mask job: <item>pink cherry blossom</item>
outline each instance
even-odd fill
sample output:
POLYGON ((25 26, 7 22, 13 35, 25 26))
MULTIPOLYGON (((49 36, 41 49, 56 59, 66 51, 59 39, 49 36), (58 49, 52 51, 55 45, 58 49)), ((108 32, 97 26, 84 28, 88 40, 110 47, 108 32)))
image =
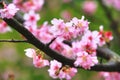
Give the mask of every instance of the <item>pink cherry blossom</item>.
POLYGON ((50 69, 48 69, 49 74, 52 78, 56 79, 54 78, 58 78, 60 68, 62 67, 62 63, 59 62, 55 60, 51 60, 53 61, 50 61, 50 69))
POLYGON ((108 31, 104 31, 103 28, 103 26, 100 26, 100 28, 99 35, 102 36, 98 39, 100 39, 99 46, 103 46, 105 43, 109 43, 112 39, 113 40, 112 32, 108 31))
POLYGON ((88 53, 84 51, 85 52, 81 52, 77 53, 77 58, 75 62, 74 63, 75 66, 80 66, 84 68, 85 69, 90 69, 90 67, 91 67, 98 63, 97 57, 96 56, 92 56, 88 54, 88 53))
POLYGON ((36 11, 34 12, 41 10, 44 3, 44 0, 25 0, 27 1, 21 0, 13 0, 13 3, 18 7, 24 12, 29 12, 31 10, 36 11), (29 6, 29 7, 28 8, 28 6, 29 6))
POLYGON ((12 18, 19 9, 12 3, 6 6, 5 4, 3 9, 0 9, 0 17, 3 18, 8 18, 8 19, 12 18))
POLYGON ((95 13, 97 7, 97 3, 94 1, 84 1, 82 5, 82 8, 85 13, 89 15, 91 15, 95 13))
POLYGON ((62 52, 63 50, 64 43, 63 42, 64 39, 59 37, 58 38, 57 37, 53 43, 51 43, 50 48, 58 52, 62 52))
POLYGON ((12 30, 11 29, 6 23, 7 22, 1 21, 0 22, 0 33, 4 33, 12 30))
POLYGON ((66 66, 62 68, 59 73, 59 78, 62 79, 71 80, 72 76, 73 78, 77 72, 77 69, 76 68, 66 67, 66 66))
POLYGON ((34 58, 32 57, 36 55, 36 54, 35 50, 31 48, 26 49, 24 51, 26 52, 25 55, 30 58, 34 58))
POLYGON ((33 63, 36 68, 41 68, 49 65, 49 61, 42 58, 41 54, 36 55, 38 56, 33 56, 33 63))
POLYGON ((41 9, 44 3, 44 0, 31 0, 24 2, 23 7, 24 9, 25 7, 24 11, 27 12, 31 10, 37 11, 41 9), (29 7, 28 8, 28 6, 29 6, 29 7))
POLYGON ((48 23, 44 23, 39 29, 37 29, 36 37, 42 42, 45 44, 49 43, 54 37, 52 34, 52 33, 49 32, 50 26, 48 25, 46 24, 48 23))
POLYGON ((75 17, 70 21, 73 25, 74 23, 75 29, 76 27, 76 32, 80 33, 78 34, 83 34, 85 32, 89 29, 89 22, 86 20, 84 20, 85 17, 83 15, 81 19, 79 19, 75 17))
POLYGON ((36 14, 34 11, 30 10, 32 11, 28 11, 30 12, 23 15, 25 16, 23 16, 25 20, 24 25, 27 27, 37 28, 37 22, 40 18, 39 14, 36 14))
POLYGON ((37 54, 35 50, 31 48, 29 48, 24 50, 26 52, 25 55, 31 58, 33 58, 33 65, 37 68, 41 68, 49 65, 49 61, 45 59, 44 60, 42 54, 37 54))
POLYGON ((50 63, 50 69, 48 69, 49 74, 52 78, 56 79, 57 78, 69 80, 71 80, 72 77, 75 76, 76 72, 77 74, 77 69, 76 68, 72 68, 68 66, 63 66, 62 68, 62 64, 59 62, 55 60, 52 60, 50 63))

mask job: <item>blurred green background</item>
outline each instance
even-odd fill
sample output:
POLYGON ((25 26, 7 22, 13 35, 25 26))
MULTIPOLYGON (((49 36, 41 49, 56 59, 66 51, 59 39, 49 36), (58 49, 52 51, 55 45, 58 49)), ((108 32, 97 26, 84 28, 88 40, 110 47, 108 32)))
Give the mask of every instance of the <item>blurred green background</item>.
MULTIPOLYGON (((0 42, 0 80, 11 80, 8 78, 13 77, 14 77, 14 80, 53 80, 53 79, 49 77, 49 75, 47 71, 48 67, 47 67, 40 69, 35 68, 32 64, 32 59, 29 58, 25 56, 24 51, 24 49, 29 48, 33 48, 35 47, 27 43, 10 43, 0 42)), ((85 0, 74 0, 71 2, 64 3, 63 0, 45 0, 45 3, 41 11, 40 12, 41 19, 38 23, 38 25, 41 25, 44 21, 48 21, 50 24, 50 21, 54 18, 61 18, 67 21, 62 15, 63 12, 65 11, 69 12, 70 16, 70 18, 74 17, 81 18, 82 15, 84 15, 86 20, 87 19, 90 23, 90 29, 93 30, 99 30, 99 26, 102 25, 103 25, 105 30, 111 30, 110 26, 111 22, 109 20, 107 16, 106 18, 106 13, 101 6, 98 0, 95 0, 97 4, 97 8, 96 12, 92 15, 85 14, 82 9, 82 5, 85 0)), ((79 69, 77 75, 71 80, 103 80, 101 79, 100 79, 97 73, 99 73, 94 71, 90 71, 79 69)), ((21 35, 17 32, 14 30, 11 31, 13 32, 9 32, 2 34, 0 34, 0 39, 19 39, 17 40, 23 39, 21 35)), ((118 11, 111 7, 107 8, 109 9, 111 13, 113 18, 118 21, 120 21, 120 11, 118 11)), ((111 41, 111 46, 110 48, 114 51, 118 53, 120 53, 120 51, 118 43, 116 42, 117 38, 115 38, 118 36, 113 33, 116 36, 112 42, 111 41)), ((119 25, 120 27, 120 24, 119 25)))

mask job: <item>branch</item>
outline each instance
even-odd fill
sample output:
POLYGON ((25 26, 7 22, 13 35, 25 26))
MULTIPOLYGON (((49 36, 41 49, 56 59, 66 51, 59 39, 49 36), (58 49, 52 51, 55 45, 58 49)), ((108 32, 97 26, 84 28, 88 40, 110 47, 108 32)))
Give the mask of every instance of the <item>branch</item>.
POLYGON ((7 40, 1 40, 0 38, 0 42, 7 42, 20 43, 28 43, 28 41, 26 40, 13 40, 15 39, 7 40))

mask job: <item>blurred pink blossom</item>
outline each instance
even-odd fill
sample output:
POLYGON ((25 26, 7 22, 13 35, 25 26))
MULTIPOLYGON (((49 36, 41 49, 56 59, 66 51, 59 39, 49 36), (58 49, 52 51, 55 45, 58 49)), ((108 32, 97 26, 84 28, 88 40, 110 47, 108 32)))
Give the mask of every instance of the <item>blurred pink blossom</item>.
POLYGON ((25 0, 27 1, 21 0, 13 0, 13 3, 18 7, 24 12, 29 12, 30 10, 37 11, 41 10, 42 7, 44 3, 44 0, 25 0))
POLYGON ((0 22, 0 33, 4 33, 12 30, 11 29, 6 23, 7 22, 1 21, 0 22))
POLYGON ((0 17, 3 18, 8 18, 8 19, 12 18, 19 9, 12 3, 8 5, 4 4, 4 8, 2 9, 0 9, 0 17))
POLYGON ((113 6, 116 10, 120 10, 120 0, 103 0, 103 3, 107 5, 108 6, 113 6))
POLYGON ((105 79, 103 80, 120 80, 120 73, 118 72, 100 72, 99 75, 105 79))
POLYGON ((89 15, 93 15, 95 12, 97 8, 97 3, 94 1, 84 1, 82 5, 82 8, 85 13, 89 15))
POLYGON ((64 20, 69 21, 71 18, 71 13, 67 10, 65 10, 61 12, 61 16, 64 20))

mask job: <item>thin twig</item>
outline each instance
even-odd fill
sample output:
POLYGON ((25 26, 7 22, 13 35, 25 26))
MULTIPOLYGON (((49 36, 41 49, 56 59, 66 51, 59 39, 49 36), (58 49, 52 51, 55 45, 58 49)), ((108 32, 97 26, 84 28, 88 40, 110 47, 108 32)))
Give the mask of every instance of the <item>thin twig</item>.
POLYGON ((20 43, 28 43, 28 41, 26 40, 13 40, 15 39, 7 40, 1 40, 0 38, 0 42, 7 42, 20 43))

